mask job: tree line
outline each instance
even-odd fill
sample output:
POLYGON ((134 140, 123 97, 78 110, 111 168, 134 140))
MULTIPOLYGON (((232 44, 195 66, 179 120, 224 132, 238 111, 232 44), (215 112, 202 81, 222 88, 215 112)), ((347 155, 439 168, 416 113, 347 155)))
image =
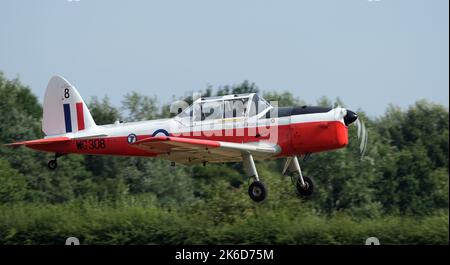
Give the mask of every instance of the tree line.
MULTIPOLYGON (((449 112, 445 106, 423 100, 419 100, 405 110, 393 105, 388 107, 382 116, 375 118, 368 117, 361 108, 358 112, 366 124, 369 135, 366 155, 361 159, 355 125, 349 128, 349 147, 339 150, 315 154, 302 164, 303 172, 316 181, 316 194, 308 200, 299 199, 289 179, 281 175, 283 159, 257 162, 259 174, 269 187, 269 196, 266 202, 257 205, 246 196, 248 183, 241 163, 170 167, 170 162, 153 158, 73 155, 60 157, 57 171, 47 170, 46 164, 53 154, 37 152, 24 148, 0 148, 0 244, 50 244, 60 242, 58 232, 70 228, 88 243, 152 243, 165 244, 198 243, 308 243, 342 244, 360 242, 368 231, 383 230, 389 243, 429 243, 448 244, 448 150, 449 112), (298 222, 299 227, 293 232, 291 226, 298 222), (404 237, 396 238, 393 233, 401 233, 404 237), (72 224, 69 228, 63 225, 64 221, 72 224), (147 228, 140 227, 140 220, 147 228), (81 222, 75 224, 72 217, 81 222), (178 230, 182 238, 175 236, 178 230)), ((44 137, 41 129, 42 107, 37 98, 28 87, 16 79, 9 80, 0 71, 0 143, 7 143, 44 137)), ((89 99, 88 104, 92 115, 97 124, 113 123, 117 120, 130 121, 170 117, 169 104, 160 104, 157 97, 131 92, 124 96, 120 107, 113 106, 107 97, 89 99)), ((255 84, 245 81, 239 84, 216 88, 208 87, 201 92, 205 96, 239 93, 261 92, 255 84)), ((291 93, 267 90, 261 93, 266 100, 278 100, 279 106, 302 105, 306 103, 291 93)), ((316 104, 326 106, 332 105, 330 98, 321 97, 316 104)), ((335 104, 346 105, 337 99, 335 104)), ((191 103, 193 98, 182 98, 191 103)))

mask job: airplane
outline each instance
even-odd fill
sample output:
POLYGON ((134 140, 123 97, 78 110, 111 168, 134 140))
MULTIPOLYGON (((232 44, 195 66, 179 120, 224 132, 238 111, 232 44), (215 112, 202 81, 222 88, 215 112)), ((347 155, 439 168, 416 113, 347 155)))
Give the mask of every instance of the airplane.
MULTIPOLYGON (((299 195, 306 198, 312 195, 314 190, 314 183, 312 179, 303 175, 298 158, 302 156, 307 157, 311 154, 345 147, 348 143, 348 126, 356 121, 360 125, 356 112, 340 107, 299 106, 287 107, 277 107, 275 102, 271 104, 255 93, 226 95, 213 97, 197 97, 190 106, 185 102, 176 102, 171 108, 176 114, 173 118, 134 122, 125 122, 117 121, 113 124, 105 125, 97 125, 77 89, 61 76, 55 75, 50 79, 45 93, 43 109, 42 129, 45 134, 45 138, 7 144, 7 146, 24 146, 36 150, 54 153, 54 158, 48 162, 48 168, 54 171, 57 167, 57 158, 67 154, 81 154, 156 157, 185 165, 215 163, 243 162, 247 177, 252 181, 248 188, 248 195, 255 202, 265 201, 268 190, 259 177, 255 164, 255 160, 287 158, 282 173, 291 177, 299 195)), ((358 136, 365 133, 365 126, 362 133, 358 126, 358 136)), ((366 135, 362 140, 361 149, 367 140, 366 135)))

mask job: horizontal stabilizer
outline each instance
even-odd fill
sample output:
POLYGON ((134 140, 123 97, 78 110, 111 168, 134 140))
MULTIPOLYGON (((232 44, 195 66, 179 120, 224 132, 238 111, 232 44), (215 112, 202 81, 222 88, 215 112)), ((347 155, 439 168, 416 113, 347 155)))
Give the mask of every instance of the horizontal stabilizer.
POLYGON ((54 143, 61 142, 69 141, 71 139, 67 137, 55 137, 53 138, 47 138, 34 140, 18 142, 15 143, 5 144, 5 146, 17 146, 26 145, 24 146, 39 145, 50 144, 54 143))
POLYGON ((71 138, 77 140, 86 139, 101 138, 109 136, 106 134, 91 134, 93 135, 89 135, 77 137, 71 138))

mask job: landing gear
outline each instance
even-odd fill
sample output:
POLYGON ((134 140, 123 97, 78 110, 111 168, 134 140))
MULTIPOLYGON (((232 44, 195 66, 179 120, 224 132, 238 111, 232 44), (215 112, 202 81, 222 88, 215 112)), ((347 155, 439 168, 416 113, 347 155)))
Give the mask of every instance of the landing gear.
POLYGON ((255 181, 251 183, 248 189, 248 193, 251 199, 256 202, 260 202, 262 201, 266 198, 267 194, 267 190, 264 184, 265 183, 263 183, 259 181, 255 181))
POLYGON ((53 159, 49 161, 48 164, 47 163, 49 169, 51 170, 55 170, 57 167, 57 160, 55 159, 53 159))
POLYGON ((260 181, 255 165, 252 155, 249 153, 242 153, 244 165, 246 169, 248 177, 256 179, 249 185, 248 193, 251 199, 256 202, 260 202, 264 200, 267 196, 267 189, 263 182, 260 181))
POLYGON ((314 188, 314 184, 311 178, 307 177, 308 176, 303 176, 304 181, 304 185, 302 185, 298 180, 296 183, 296 187, 299 195, 305 197, 311 196, 313 194, 314 188))
POLYGON ((59 157, 64 155, 65 154, 55 153, 55 158, 49 161, 47 165, 50 170, 55 170, 57 167, 57 158, 59 158, 59 157))
POLYGON ((296 187, 298 194, 303 197, 308 197, 312 195, 314 190, 314 183, 311 178, 307 177, 308 176, 303 176, 298 160, 297 156, 292 156, 294 157, 289 157, 286 161, 282 174, 285 175, 287 172, 291 177, 292 181, 296 187))

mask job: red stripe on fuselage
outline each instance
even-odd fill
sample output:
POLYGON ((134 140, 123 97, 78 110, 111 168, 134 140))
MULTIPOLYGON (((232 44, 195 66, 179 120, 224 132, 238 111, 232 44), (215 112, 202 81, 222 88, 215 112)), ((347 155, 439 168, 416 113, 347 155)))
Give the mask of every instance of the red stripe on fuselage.
POLYGON ((79 131, 85 129, 84 116, 83 107, 83 103, 81 102, 80 102, 76 103, 77 118, 78 128, 79 131))
MULTIPOLYGON (((327 122, 312 122, 283 125, 278 126, 278 135, 276 142, 281 148, 282 152, 276 156, 280 157, 325 151, 341 148, 348 144, 348 136, 347 127, 339 121, 329 121, 327 122)), ((50 152, 107 155, 138 156, 155 156, 159 154, 149 152, 130 146, 127 140, 127 136, 111 137, 80 140, 74 139, 64 143, 57 143, 31 147, 31 148, 50 152), (98 142, 101 140, 105 142, 98 142)), ((215 132, 208 131, 208 136, 204 136, 182 135, 181 137, 240 143, 260 141, 263 140, 272 142, 274 140, 267 135, 256 136, 248 134, 248 128, 243 128, 241 134, 233 128, 235 136, 227 136, 219 130, 215 132)), ((138 140, 150 137, 150 135, 139 135, 138 140)))

